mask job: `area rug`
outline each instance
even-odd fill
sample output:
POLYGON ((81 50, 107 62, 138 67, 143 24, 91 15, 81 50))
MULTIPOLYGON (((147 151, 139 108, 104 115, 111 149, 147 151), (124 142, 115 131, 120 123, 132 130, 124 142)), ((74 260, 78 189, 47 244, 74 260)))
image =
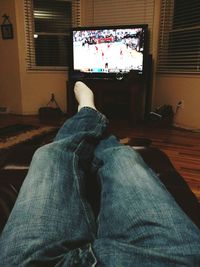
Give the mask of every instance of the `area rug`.
POLYGON ((0 141, 1 141, 7 138, 23 132, 28 131, 35 129, 38 129, 39 127, 34 125, 24 124, 14 124, 10 125, 3 127, 0 128, 0 141))
POLYGON ((7 149, 11 147, 27 141, 41 135, 55 130, 55 127, 46 126, 38 127, 40 126, 22 125, 12 125, 10 128, 9 126, 2 129, 0 129, 0 149, 7 149), (2 133, 3 131, 3 135, 2 133))
POLYGON ((52 141, 58 130, 58 127, 46 126, 42 126, 20 125, 15 125, 11 126, 5 127, 7 129, 0 129, 0 168, 2 168, 6 165, 12 165, 16 164, 21 165, 27 165, 30 161, 35 150, 42 145, 52 141))

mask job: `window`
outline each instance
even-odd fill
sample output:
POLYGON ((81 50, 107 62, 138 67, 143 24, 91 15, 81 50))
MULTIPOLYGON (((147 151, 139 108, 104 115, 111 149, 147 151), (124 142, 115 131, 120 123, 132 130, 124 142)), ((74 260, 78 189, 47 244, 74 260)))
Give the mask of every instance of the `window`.
POLYGON ((158 57, 158 72, 165 73, 200 73, 200 6, 200 1, 198 0, 183 1, 179 0, 162 0, 161 14, 160 35, 158 57))
POLYGON ((31 70, 44 69, 44 70, 67 69, 69 58, 70 32, 70 28, 73 26, 78 26, 80 22, 80 0, 36 0, 25 0, 25 8, 26 28, 27 50, 27 69, 31 70))
POLYGON ((87 25, 98 26, 121 25, 148 24, 149 34, 149 53, 153 52, 152 51, 153 32, 154 8, 154 4, 155 0, 139 0, 141 1, 135 0, 108 0, 110 1, 104 0, 87 0, 87 25))

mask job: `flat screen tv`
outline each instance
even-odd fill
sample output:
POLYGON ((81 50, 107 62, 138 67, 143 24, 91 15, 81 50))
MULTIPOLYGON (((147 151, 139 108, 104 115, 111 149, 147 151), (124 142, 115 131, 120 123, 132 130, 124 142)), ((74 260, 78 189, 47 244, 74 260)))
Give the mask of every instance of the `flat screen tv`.
POLYGON ((72 49, 72 53, 70 73, 71 78, 89 78, 93 79, 97 78, 110 79, 121 79, 127 75, 130 71, 134 71, 139 75, 143 75, 145 71, 146 58, 147 52, 147 25, 130 25, 124 26, 90 27, 85 27, 73 28, 71 33, 72 49))

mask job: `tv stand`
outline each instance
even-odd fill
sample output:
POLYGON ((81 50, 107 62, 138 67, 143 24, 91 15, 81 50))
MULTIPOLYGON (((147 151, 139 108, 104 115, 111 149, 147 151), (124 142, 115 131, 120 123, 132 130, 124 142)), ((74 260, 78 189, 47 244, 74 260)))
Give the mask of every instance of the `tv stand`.
MULTIPOLYGON (((132 125, 136 125, 137 121, 141 119, 143 115, 143 105, 144 85, 144 81, 142 78, 134 77, 130 77, 121 80, 103 79, 81 79, 94 93, 95 104, 98 110, 105 114, 110 120, 119 118, 129 120, 132 125)), ((77 111, 77 103, 75 98, 73 89, 76 81, 79 81, 76 79, 72 79, 67 82, 67 111, 69 116, 74 115, 77 111)))

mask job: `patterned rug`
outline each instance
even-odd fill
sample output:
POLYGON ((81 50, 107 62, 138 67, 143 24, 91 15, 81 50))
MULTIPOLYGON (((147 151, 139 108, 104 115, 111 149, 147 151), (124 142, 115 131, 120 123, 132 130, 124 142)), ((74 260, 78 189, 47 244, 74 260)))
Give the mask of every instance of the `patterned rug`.
POLYGON ((49 126, 43 126, 21 125, 17 124, 0 129, 0 169, 7 164, 15 164, 16 162, 21 163, 24 161, 27 164, 32 156, 32 155, 37 148, 42 145, 53 140, 53 138, 58 130, 58 128, 49 126))
POLYGON ((18 125, 13 125, 0 129, 0 149, 7 149, 11 147, 27 141, 33 139, 33 138, 55 130, 56 128, 55 127, 43 126, 42 127, 29 125, 22 125, 16 124, 18 125))

